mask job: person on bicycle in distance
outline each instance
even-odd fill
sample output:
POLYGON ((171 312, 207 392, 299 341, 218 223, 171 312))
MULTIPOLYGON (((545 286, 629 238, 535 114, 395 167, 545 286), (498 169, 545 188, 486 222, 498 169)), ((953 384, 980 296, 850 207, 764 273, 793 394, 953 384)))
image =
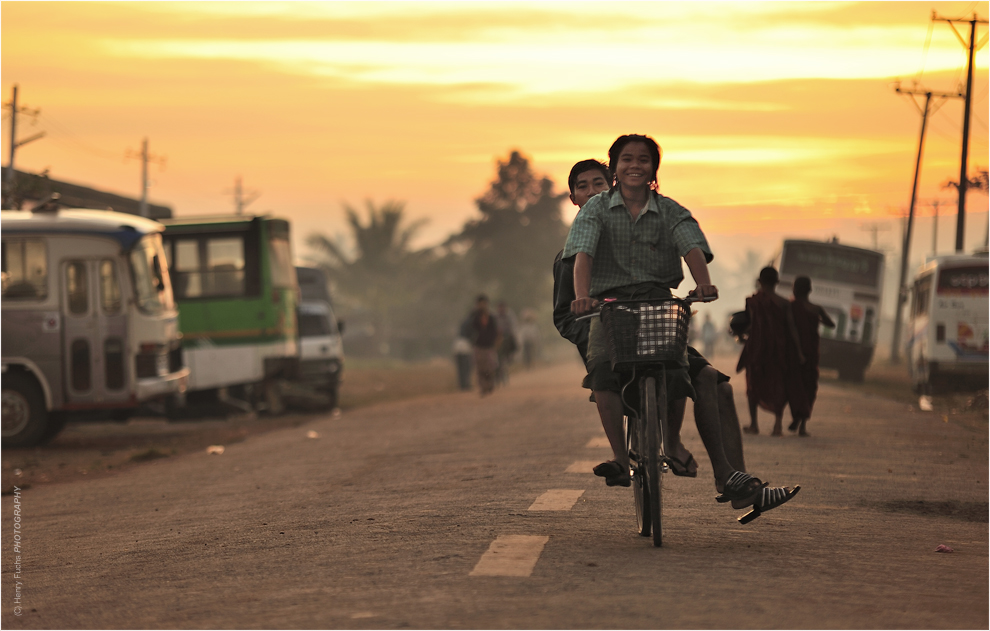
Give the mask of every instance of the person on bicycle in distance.
MULTIPOLYGON (((717 289, 711 282, 706 264, 713 258, 700 226, 687 209, 656 191, 661 154, 659 146, 651 137, 640 135, 620 136, 609 149, 609 167, 614 176, 614 189, 594 195, 581 209, 570 227, 562 258, 574 257, 574 299, 570 309, 579 316, 595 310, 603 299, 667 299, 683 279, 681 259, 685 261, 697 285, 691 293, 699 297, 718 297, 717 289)), ((595 467, 595 474, 604 477, 608 486, 630 486, 629 456, 624 441, 620 377, 611 369, 601 320, 593 318, 589 333, 586 387, 591 387, 614 458, 595 467)), ((724 453, 717 414, 705 414, 698 428, 712 464, 719 501, 730 501, 735 509, 751 506, 758 513, 778 506, 792 498, 798 489, 784 487, 770 488, 756 477, 732 468, 724 453)), ((688 376, 686 356, 679 369, 667 371, 669 400, 696 396, 688 376)))

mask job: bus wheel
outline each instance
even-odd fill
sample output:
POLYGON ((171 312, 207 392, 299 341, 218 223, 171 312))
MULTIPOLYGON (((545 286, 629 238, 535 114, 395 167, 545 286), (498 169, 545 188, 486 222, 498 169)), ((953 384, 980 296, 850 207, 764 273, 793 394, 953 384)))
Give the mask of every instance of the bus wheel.
POLYGON ((272 379, 265 382, 264 387, 264 399, 267 412, 273 415, 281 415, 285 410, 285 405, 279 381, 272 379))
POLYGON ((3 448, 20 448, 36 446, 44 439, 48 422, 48 415, 41 390, 33 379, 21 373, 9 372, 2 377, 2 434, 3 448))

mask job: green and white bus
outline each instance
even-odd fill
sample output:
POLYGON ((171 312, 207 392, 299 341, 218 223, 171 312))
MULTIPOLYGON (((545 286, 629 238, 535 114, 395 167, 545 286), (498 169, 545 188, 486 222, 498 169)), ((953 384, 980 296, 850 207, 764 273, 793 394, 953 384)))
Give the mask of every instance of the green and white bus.
POLYGON ((272 412, 281 407, 277 393, 277 380, 294 377, 298 364, 298 345, 296 308, 299 293, 290 245, 290 224, 286 220, 269 216, 174 217, 165 221, 164 246, 179 312, 179 327, 183 337, 184 360, 190 371, 189 393, 216 391, 225 393, 233 386, 247 386, 247 397, 259 402, 265 399, 272 412))

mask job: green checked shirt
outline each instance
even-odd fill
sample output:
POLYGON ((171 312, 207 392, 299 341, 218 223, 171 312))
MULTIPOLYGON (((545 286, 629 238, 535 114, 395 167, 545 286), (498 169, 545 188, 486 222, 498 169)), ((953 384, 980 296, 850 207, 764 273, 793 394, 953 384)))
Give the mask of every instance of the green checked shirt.
POLYGON ((680 259, 694 248, 700 248, 709 262, 713 257, 706 239, 698 224, 689 211, 670 198, 651 192, 646 208, 633 222, 618 190, 601 192, 588 201, 575 217, 568 235, 563 254, 564 259, 583 251, 593 258, 590 294, 597 297, 614 288, 646 282, 657 282, 667 288, 676 288, 684 278, 680 259))

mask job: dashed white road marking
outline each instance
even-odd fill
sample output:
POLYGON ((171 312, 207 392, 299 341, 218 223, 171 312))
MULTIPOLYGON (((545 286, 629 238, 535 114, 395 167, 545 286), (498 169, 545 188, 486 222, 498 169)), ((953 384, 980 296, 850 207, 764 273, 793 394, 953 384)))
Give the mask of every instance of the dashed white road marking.
POLYGON ((601 463, 600 461, 580 460, 581 461, 576 461, 571 464, 565 469, 565 473, 593 473, 594 467, 601 463))
POLYGON ((490 546, 470 573, 471 576, 505 576, 526 577, 530 576, 548 539, 550 539, 546 536, 514 535, 500 535, 490 546))
POLYGON ((587 443, 586 448, 610 448, 610 444, 606 436, 598 436, 593 438, 587 443))
POLYGON ((584 492, 584 490, 560 489, 551 489, 538 497, 528 509, 530 511, 569 511, 584 492))

